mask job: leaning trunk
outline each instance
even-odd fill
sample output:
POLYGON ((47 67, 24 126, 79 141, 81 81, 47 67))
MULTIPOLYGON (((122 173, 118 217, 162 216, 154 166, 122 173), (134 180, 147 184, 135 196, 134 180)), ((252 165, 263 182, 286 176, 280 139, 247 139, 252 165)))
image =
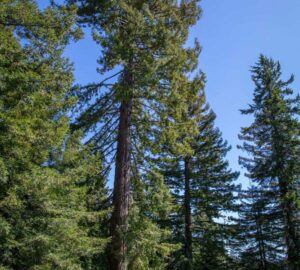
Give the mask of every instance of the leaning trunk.
POLYGON ((191 175, 190 160, 191 159, 187 158, 184 161, 184 178, 185 182, 184 197, 184 201, 185 223, 185 243, 184 247, 185 255, 187 262, 184 269, 188 270, 192 269, 192 223, 191 204, 191 200, 190 183, 191 175))
MULTIPOLYGON (((131 156, 131 125, 132 103, 132 99, 121 101, 120 112, 120 117, 118 130, 117 147, 115 169, 115 174, 113 196, 113 209, 111 225, 111 233, 112 239, 110 260, 111 262, 111 270, 123 270, 127 269, 126 262, 126 241, 125 239, 128 227, 128 220, 130 189, 130 182, 131 164, 130 160, 131 156)), ((124 84, 130 87, 131 79, 129 75, 125 73, 124 76, 124 84)))

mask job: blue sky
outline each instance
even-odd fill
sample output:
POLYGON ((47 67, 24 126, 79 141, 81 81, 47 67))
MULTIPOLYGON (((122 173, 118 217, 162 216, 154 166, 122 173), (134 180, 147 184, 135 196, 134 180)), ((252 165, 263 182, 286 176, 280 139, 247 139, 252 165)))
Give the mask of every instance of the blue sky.
MULTIPOLYGON (((206 87, 207 99, 217 115, 217 125, 223 133, 224 138, 232 145, 232 149, 228 156, 230 164, 233 169, 240 170, 238 163, 238 156, 242 153, 235 148, 239 141, 237 137, 241 126, 249 125, 251 119, 239 113, 239 109, 244 108, 251 102, 254 87, 250 75, 249 69, 257 60, 260 52, 277 60, 282 64, 283 78, 287 78, 290 73, 294 73, 296 78, 293 88, 298 94, 300 86, 300 37, 299 33, 300 27, 300 0, 203 0, 201 5, 203 9, 203 17, 191 32, 191 36, 199 38, 203 48, 199 63, 200 68, 207 74, 207 83, 206 87)), ((241 173, 240 181, 246 185, 248 181, 241 173)))
MULTIPOLYGON (((241 153, 235 148, 239 142, 237 137, 241 127, 249 124, 251 120, 239 113, 239 109, 245 108, 251 101, 254 87, 251 81, 249 69, 257 60, 260 52, 279 61, 282 63, 283 77, 287 78, 290 73, 294 73, 297 78, 293 86, 295 93, 299 93, 300 83, 300 72, 299 68, 300 62, 300 0, 202 0, 201 4, 203 11, 203 16, 196 26, 191 29, 190 41, 198 37, 203 49, 199 61, 199 68, 205 72, 207 76, 206 92, 208 101, 217 115, 216 124, 223 133, 223 137, 233 146, 228 156, 231 168, 235 170, 242 170, 238 164, 238 157, 241 153)), ((76 82, 81 84, 99 81, 101 76, 96 73, 96 58, 100 53, 100 49, 92 40, 90 36, 86 34, 85 39, 71 45, 67 48, 66 55, 74 62, 76 82)), ((239 180, 246 186, 248 182, 242 173, 239 180)), ((39 4, 43 7, 48 4, 49 0, 38 0, 39 4)))

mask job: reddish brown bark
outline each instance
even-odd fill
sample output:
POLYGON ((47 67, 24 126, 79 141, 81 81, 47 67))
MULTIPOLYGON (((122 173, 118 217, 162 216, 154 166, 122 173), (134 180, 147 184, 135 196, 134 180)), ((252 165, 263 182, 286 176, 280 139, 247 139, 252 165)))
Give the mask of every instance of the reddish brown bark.
MULTIPOLYGON (((112 239, 110 259, 111 265, 111 270, 127 270, 126 261, 126 239, 125 239, 128 226, 129 198, 130 200, 130 184, 131 162, 131 125, 132 103, 132 99, 124 100, 121 102, 120 111, 120 117, 118 130, 117 147, 115 167, 115 175, 113 195, 113 210, 111 224, 111 233, 112 239)), ((124 75, 124 84, 130 87, 131 81, 130 76, 126 73, 124 75)))

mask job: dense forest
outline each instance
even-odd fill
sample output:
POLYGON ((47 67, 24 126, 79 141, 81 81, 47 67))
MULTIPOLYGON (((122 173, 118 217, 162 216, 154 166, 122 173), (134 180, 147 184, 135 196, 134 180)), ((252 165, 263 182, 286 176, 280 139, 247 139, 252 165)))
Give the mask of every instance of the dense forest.
POLYGON ((197 39, 192 46, 186 46, 190 29, 201 18, 202 10, 197 0, 66 0, 63 5, 51 2, 47 8, 41 10, 36 0, 0 0, 0 270, 80 270, 127 270, 159 269, 206 270, 300 270, 300 98, 291 87, 295 76, 283 79, 280 63, 264 55, 260 55, 249 72, 253 82, 253 98, 251 104, 241 104, 241 114, 250 115, 252 120, 250 126, 242 127, 239 135, 241 154, 239 162, 251 184, 248 188, 242 188, 237 179, 240 173, 231 169, 226 157, 231 148, 216 125, 216 115, 206 99, 206 75, 197 64, 202 47, 197 39), (83 85, 75 84, 73 64, 64 55, 65 49, 72 43, 85 38, 83 29, 91 31, 95 43, 99 48, 99 54, 94 56, 98 63, 99 81, 83 85), (107 184, 113 182, 112 188, 107 184))

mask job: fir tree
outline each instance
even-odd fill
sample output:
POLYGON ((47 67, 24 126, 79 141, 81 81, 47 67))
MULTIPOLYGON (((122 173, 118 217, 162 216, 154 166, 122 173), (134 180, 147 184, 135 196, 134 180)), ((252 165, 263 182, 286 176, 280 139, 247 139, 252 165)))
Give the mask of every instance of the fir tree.
MULTIPOLYGON (((169 197, 161 177, 153 167, 146 174, 144 168, 148 169, 151 162, 150 155, 157 155, 160 148, 153 143, 157 141, 158 130, 164 132, 159 141, 168 140, 176 141, 179 127, 174 125, 173 119, 183 111, 187 109, 184 96, 188 96, 180 86, 182 71, 194 69, 197 63, 198 47, 194 49, 188 49, 182 48, 188 36, 188 28, 196 22, 199 12, 196 1, 160 1, 75 1, 69 3, 77 3, 79 7, 79 22, 84 25, 90 25, 93 29, 94 40, 101 45, 102 55, 99 60, 101 74, 110 72, 108 77, 98 84, 92 84, 76 90, 76 94, 80 97, 84 106, 80 116, 77 120, 75 127, 83 127, 88 131, 94 131, 91 140, 107 159, 115 163, 115 175, 113 193, 113 210, 111 222, 112 248, 111 259, 111 269, 126 269, 130 254, 138 261, 140 269, 146 268, 161 269, 155 262, 166 256, 167 248, 159 240, 165 233, 155 225, 156 213, 164 212, 154 205, 153 201, 159 201, 159 206, 168 209, 169 202, 165 198, 169 197), (136 247, 135 243, 129 243, 131 229, 138 230, 147 225, 150 239, 139 245, 146 247, 146 242, 152 243, 147 251, 142 248, 131 250, 127 249, 136 247), (150 199, 144 212, 137 203, 131 201, 132 211, 130 215, 130 201, 137 198, 150 199), (149 257, 145 261, 145 254, 149 251, 149 257), (150 195, 148 193, 160 191, 159 193, 150 195), (143 255, 139 258, 139 249, 143 255), (143 224, 139 223, 143 220, 147 221, 143 224), (163 196, 158 200, 159 195, 163 196)), ((193 129, 193 123, 188 123, 189 128, 193 129)))
POLYGON ((257 187, 253 186, 245 190, 240 192, 240 201, 239 216, 236 220, 237 228, 236 243, 232 246, 237 254, 239 252, 240 260, 240 265, 241 269, 282 269, 283 267, 284 256, 283 237, 278 227, 282 228, 280 223, 278 224, 278 214, 274 215, 273 207, 279 204, 274 200, 270 200, 270 191, 257 187))
POLYGON ((193 155, 179 156, 167 156, 162 163, 162 169, 164 170, 166 179, 176 199, 178 210, 171 215, 172 221, 173 233, 174 241, 183 244, 183 249, 176 253, 176 258, 182 258, 171 261, 171 269, 230 269, 229 263, 230 259, 227 254, 226 245, 226 241, 230 236, 230 225, 222 224, 221 219, 225 219, 229 212, 236 210, 235 196, 234 193, 239 188, 232 182, 237 178, 238 174, 228 169, 228 162, 223 159, 229 150, 227 143, 222 140, 220 131, 214 127, 215 114, 201 101, 193 108, 201 108, 198 112, 196 111, 191 115, 192 109, 189 116, 198 119, 198 135, 193 137, 190 141, 193 151, 193 155))
POLYGON ((299 122, 300 102, 300 96, 293 97, 293 91, 290 86, 294 79, 293 75, 286 81, 281 80, 281 68, 279 63, 261 55, 258 62, 252 69, 252 76, 255 86, 253 102, 248 109, 242 111, 243 114, 249 114, 254 116, 254 121, 250 126, 242 129, 240 138, 245 141, 241 148, 247 152, 250 157, 241 157, 240 162, 247 169, 249 178, 260 187, 269 192, 264 194, 265 203, 261 205, 260 212, 266 212, 266 206, 273 203, 273 207, 269 210, 267 218, 278 224, 282 224, 277 226, 278 232, 285 240, 287 255, 287 261, 288 269, 299 269, 300 265, 299 218, 299 206, 296 205, 299 198, 297 192, 297 183, 299 179, 299 134, 300 126, 299 122))
POLYGON ((213 125, 216 117, 214 113, 208 106, 204 106, 202 114, 202 118, 199 124, 199 135, 196 140, 192 176, 193 174, 192 187, 194 199, 191 203, 194 209, 194 229, 195 253, 199 255, 195 257, 195 263, 203 269, 231 269, 231 260, 228 254, 227 248, 227 244, 231 237, 231 227, 230 216, 237 210, 236 193, 240 187, 234 183, 239 174, 230 170, 228 162, 225 159, 228 152, 231 148, 222 138, 221 132, 213 125))

